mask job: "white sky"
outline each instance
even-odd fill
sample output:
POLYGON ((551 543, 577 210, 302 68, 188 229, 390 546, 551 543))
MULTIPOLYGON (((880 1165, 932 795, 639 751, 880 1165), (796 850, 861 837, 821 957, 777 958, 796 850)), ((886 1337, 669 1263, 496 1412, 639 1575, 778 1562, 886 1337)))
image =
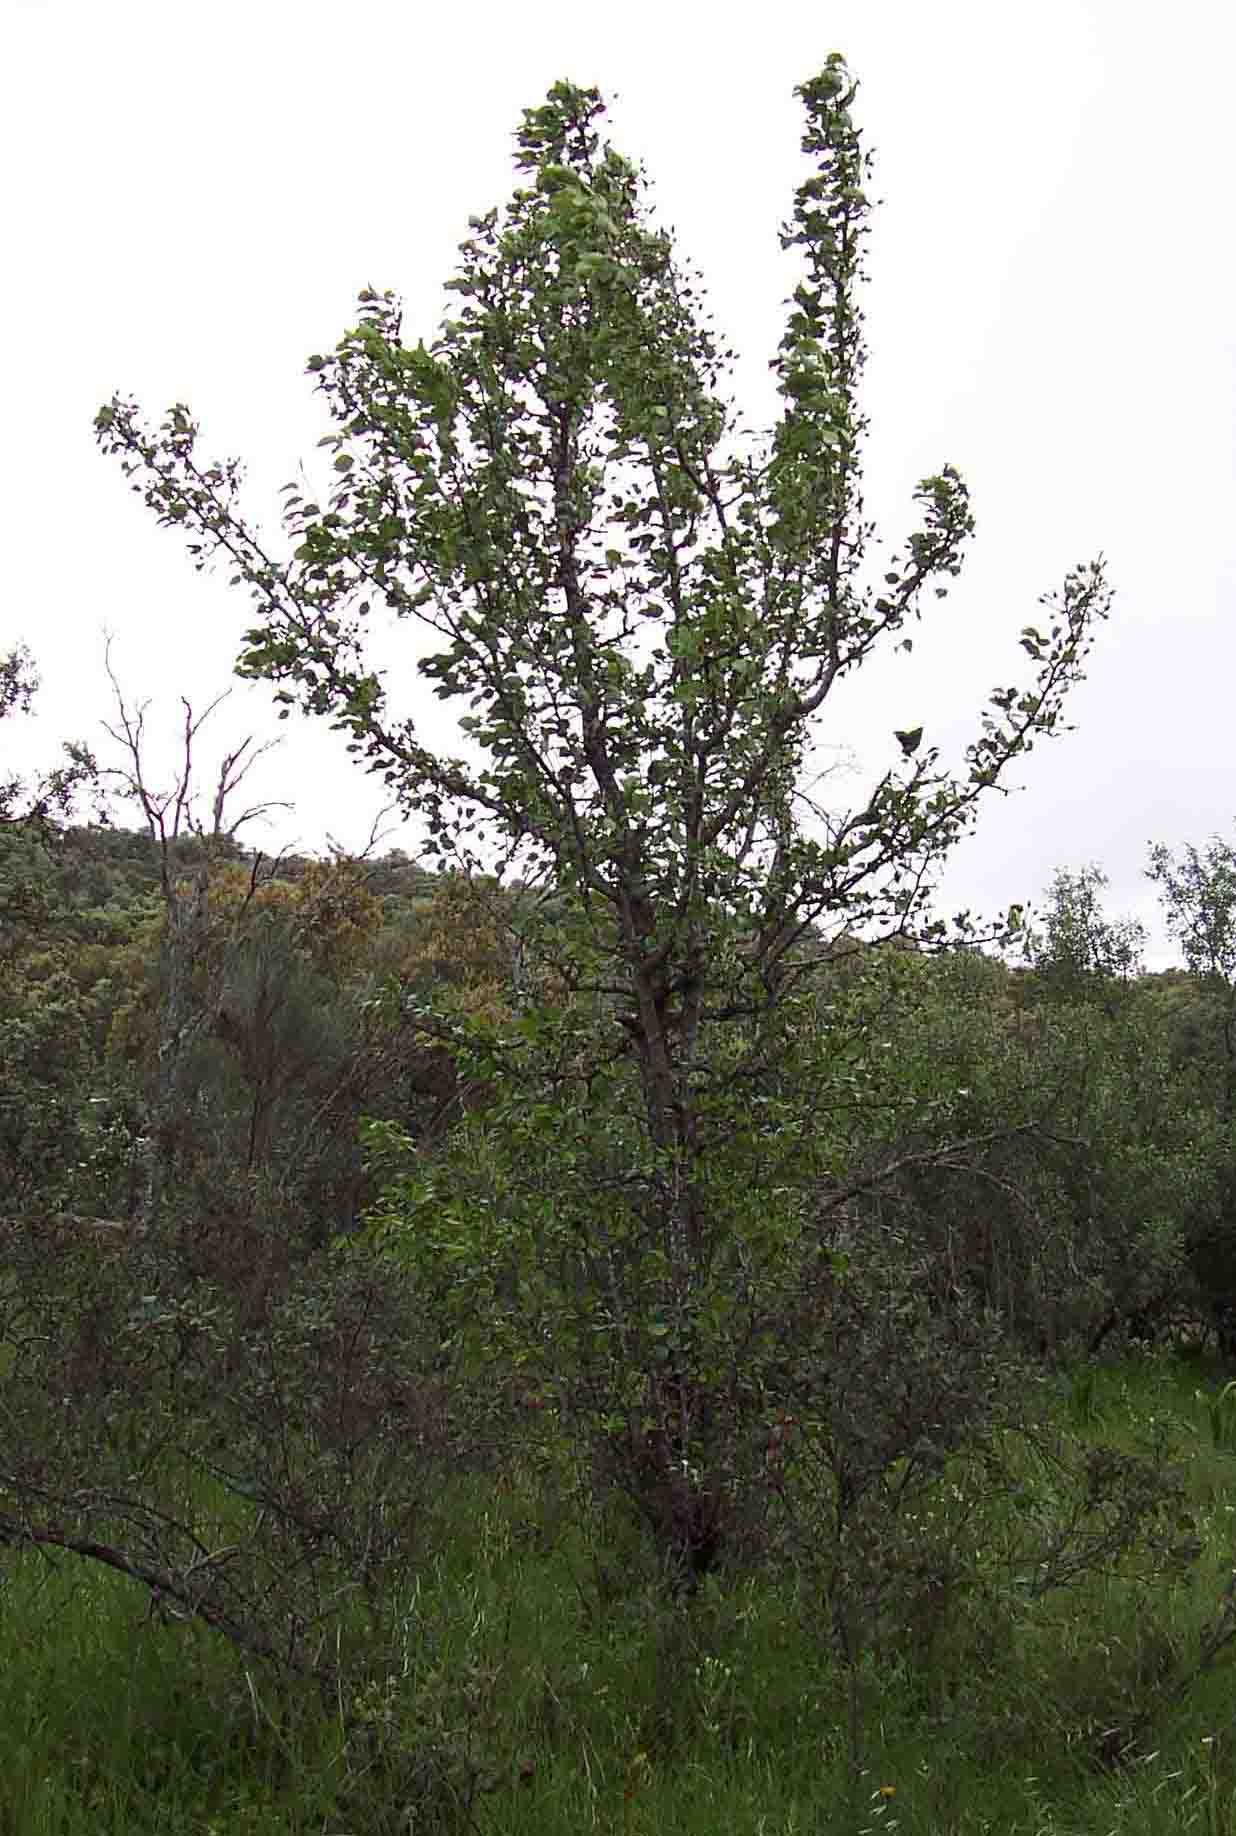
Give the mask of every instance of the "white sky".
MULTIPOLYGON (((196 576, 176 535, 161 530, 93 445, 92 414, 118 388, 153 414, 183 398, 201 421, 203 451, 247 460, 256 517, 271 526, 276 492, 325 429, 303 362, 352 324, 361 285, 391 286, 405 298, 405 333, 432 338, 466 219, 509 191, 511 131, 557 77, 597 83, 613 98, 613 141, 648 166, 659 211, 706 277, 719 327, 743 354, 735 386, 750 420, 773 417, 768 372, 791 279, 775 240, 800 171, 795 87, 840 48, 863 85, 857 111, 877 158, 868 317, 869 502, 888 541, 904 538, 915 480, 951 461, 968 478, 980 529, 962 580, 917 633, 915 652, 859 682, 824 738, 849 747, 869 773, 885 768, 892 728, 918 725, 958 759, 987 689, 1019 676, 1016 633, 1071 564, 1104 551, 1119 597, 1069 714, 1077 731, 1038 750, 1019 773, 1026 790, 991 806, 946 878, 947 906, 991 911, 1043 891, 1055 867, 1099 861, 1111 878, 1110 909, 1156 919, 1143 873, 1148 842, 1230 837, 1236 809, 1236 464, 1235 9, 1225 0, 1035 0, 818 0, 723 9, 691 0, 426 6, 407 0, 216 0, 207 8, 175 0, 0 0, 0 128, 8 282, 0 309, 9 433, 0 450, 0 499, 7 528, 0 649, 25 639, 44 676, 37 721, 4 726, 5 766, 46 763, 60 735, 99 740, 104 626, 123 682, 170 738, 181 692, 201 704, 226 683, 250 607, 219 575, 196 576)), ((215 744, 251 729, 285 734, 260 787, 298 807, 251 842, 363 843, 382 798, 323 727, 272 720, 269 688, 237 686, 215 744)))

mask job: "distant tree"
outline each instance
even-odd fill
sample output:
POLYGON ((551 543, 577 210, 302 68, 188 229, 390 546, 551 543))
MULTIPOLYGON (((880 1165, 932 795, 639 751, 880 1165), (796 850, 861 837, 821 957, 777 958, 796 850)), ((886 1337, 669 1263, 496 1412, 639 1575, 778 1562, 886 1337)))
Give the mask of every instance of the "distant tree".
POLYGON ((1042 983, 1055 993, 1071 996, 1092 995, 1109 1000, 1130 984, 1142 969, 1146 939, 1145 928, 1136 920, 1107 918, 1101 900, 1109 881, 1098 865, 1090 864, 1074 872, 1060 868, 1053 879, 1040 927, 1029 930, 1025 950, 1042 983))
MULTIPOLYGON (((135 804, 157 849, 163 923, 160 935, 160 989, 156 1033, 150 1052, 147 1109, 142 1135, 146 1153, 144 1189, 138 1212, 146 1225, 158 1218, 179 1157, 193 1094, 192 1048, 214 1019, 214 1001, 201 987, 204 964, 220 955, 217 918, 210 907, 211 874, 235 854, 239 830, 275 805, 264 802, 236 811, 235 794, 270 743, 255 748, 251 736, 221 758, 208 807, 203 809, 194 778, 198 765, 195 750, 202 730, 223 698, 219 695, 200 713, 182 696, 183 722, 180 752, 171 781, 160 786, 152 778, 145 723, 148 704, 130 705, 113 671, 109 643, 105 663, 115 702, 115 725, 103 723, 121 762, 102 769, 101 777, 115 786, 121 799, 135 804)), ((260 884, 258 856, 250 875, 250 896, 260 884)))
MULTIPOLYGON (((84 787, 97 783, 97 765, 91 752, 79 743, 65 745, 66 763, 35 779, 7 768, 0 774, 0 965, 11 959, 19 937, 46 923, 52 898, 49 851, 84 787)), ((32 658, 24 646, 19 645, 0 657, 0 722, 31 711, 40 683, 32 658)))
POLYGON ((1223 1113, 1230 1120, 1236 1113, 1236 848, 1216 836, 1202 850, 1190 843, 1176 856, 1162 843, 1151 848, 1148 876, 1158 886, 1169 928, 1180 943, 1190 971, 1207 981, 1220 997, 1223 1077, 1223 1113))
MULTIPOLYGON (((28 652, 19 645, 0 659, 0 719, 29 712, 38 686, 38 679, 28 652)), ((18 819, 17 808, 23 789, 23 781, 19 775, 8 775, 0 786, 0 819, 7 824, 18 819)))
MULTIPOLYGON (((0 779, 0 824, 44 828, 54 819, 65 820, 82 788, 96 779, 97 769, 92 753, 80 743, 65 743, 66 763, 32 782, 17 772, 0 779)), ((33 661, 26 647, 19 645, 0 657, 0 720, 30 711, 40 683, 33 661)))
MULTIPOLYGON (((53 1203, 73 1182, 75 1164, 83 1150, 84 1106, 98 1038, 98 1003, 86 965, 99 939, 77 920, 65 892, 61 864, 63 827, 84 789, 97 783, 97 763, 84 745, 65 745, 66 763, 36 777, 12 768, 11 726, 4 727, 7 757, 0 775, 0 1187, 10 1204, 21 1204, 34 1194, 53 1203)), ((0 722, 10 722, 31 710, 40 684, 30 652, 18 645, 0 658, 0 722)))
POLYGON ((1021 636, 1034 679, 995 688, 958 772, 900 708, 899 755, 849 810, 823 806, 803 789, 818 721, 840 689, 882 646, 909 653, 924 593, 945 594, 973 526, 965 484, 950 465, 919 485, 920 528, 869 577, 873 533, 861 495, 863 316, 859 302, 869 163, 850 112, 855 90, 839 57, 800 89, 810 165, 780 239, 802 264, 774 366, 784 413, 767 439, 748 441, 720 387, 729 365, 668 235, 651 222, 639 171, 600 137, 601 96, 563 81, 522 118, 516 158, 522 178, 507 207, 474 218, 451 289, 460 304, 432 347, 405 344, 395 299, 366 289, 358 326, 310 365, 331 411, 334 483, 327 502, 287 487, 291 555, 275 557, 237 514, 238 466, 199 460, 195 422, 181 405, 152 431, 121 397, 98 413, 97 435, 162 522, 186 531, 199 566, 221 554, 259 609, 239 667, 349 733, 351 746, 428 825, 430 851, 469 870, 502 862, 558 895, 556 923, 515 926, 540 965, 518 1017, 414 1009, 426 1037, 450 1041, 495 1094, 483 1118, 463 1118, 446 1184, 424 1170, 399 1188, 407 1253, 443 1256, 473 1321, 485 1282, 528 1358, 574 1360, 556 1371, 562 1394, 581 1394, 579 1359, 590 1359, 588 1432, 628 1452, 628 1477, 666 1541, 693 1564, 704 1561, 717 1494, 718 1401, 748 1320, 733 1316, 735 1289, 805 1253, 819 1180, 832 1166, 813 1119, 836 1051, 800 1040, 797 998, 829 936, 943 935, 928 906, 936 872, 1012 763, 1053 730, 1110 598, 1100 562, 1078 567, 1021 636), (377 607, 418 624, 429 643, 416 668, 440 698, 470 707, 459 723, 479 758, 448 755, 390 708, 382 679, 363 660, 365 618, 377 607), (797 1065, 783 1102, 753 1108, 753 1083, 780 1057, 797 1065))
POLYGON ((0 717, 15 711, 29 711, 37 683, 31 659, 27 650, 20 644, 0 659, 0 717))

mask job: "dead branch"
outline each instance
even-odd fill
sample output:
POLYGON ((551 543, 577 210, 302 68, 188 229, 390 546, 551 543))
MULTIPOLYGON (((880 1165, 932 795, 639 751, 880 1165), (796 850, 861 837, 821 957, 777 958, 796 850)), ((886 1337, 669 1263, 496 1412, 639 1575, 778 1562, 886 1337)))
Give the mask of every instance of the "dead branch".
POLYGON ((101 1564, 142 1584, 150 1594, 152 1606, 166 1612, 169 1602, 183 1617, 199 1619, 229 1639, 237 1647, 296 1674, 311 1678, 327 1689, 335 1686, 334 1668, 322 1662, 309 1663, 276 1646, 269 1638, 206 1598, 201 1589, 200 1576, 212 1574, 237 1551, 226 1547, 196 1561, 182 1573, 92 1539, 77 1536, 61 1525, 38 1526, 0 1512, 0 1545, 61 1550, 101 1564))

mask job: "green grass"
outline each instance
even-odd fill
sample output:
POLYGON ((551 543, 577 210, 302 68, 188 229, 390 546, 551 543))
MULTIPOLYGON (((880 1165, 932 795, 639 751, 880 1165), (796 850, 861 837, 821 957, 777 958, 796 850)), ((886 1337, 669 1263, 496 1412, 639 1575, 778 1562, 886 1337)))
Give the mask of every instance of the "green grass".
MULTIPOLYGON (((674 1836, 821 1836, 825 1832, 1105 1836, 1109 1832, 1236 1831, 1236 1728, 1230 1710, 1234 1663, 1226 1654, 1175 1698, 1236 1563, 1236 1461, 1220 1370, 1207 1362, 1142 1358, 1061 1382, 1055 1408, 1075 1434, 1132 1448, 1161 1431, 1183 1465, 1198 1556, 1170 1586, 1102 1572, 1021 1612, 996 1612, 988 1595, 952 1600, 929 1653, 884 1647, 849 1678, 832 1657, 820 1600, 792 1570, 706 1584, 692 1601, 670 1604, 640 1535, 617 1514, 598 1519, 540 1477, 461 1481, 441 1503, 425 1564, 388 1603, 398 1642, 390 1675, 348 1708, 285 1694, 204 1629, 154 1620, 138 1587, 68 1559, 4 1553, 0 1584, 0 1836, 231 1836, 232 1832, 349 1836, 456 1829, 516 1836, 573 1836, 584 1831, 674 1836), (1106 1764, 1102 1731, 1150 1708, 1135 1754, 1106 1764)), ((1002 1506, 975 1529, 998 1542, 1002 1506)))
MULTIPOLYGON (((276 1831, 320 1827, 288 1813, 298 1794, 299 1751, 294 1737, 276 1736, 262 1719, 260 1698, 245 1711, 242 1673, 209 1635, 192 1626, 152 1621, 141 1592, 117 1577, 81 1570, 70 1558, 8 1560, 0 1602, 6 1663, 0 1677, 0 1833, 32 1833, 231 1830, 276 1831)), ((327 1758, 321 1723, 314 1730, 316 1764, 327 1758)))

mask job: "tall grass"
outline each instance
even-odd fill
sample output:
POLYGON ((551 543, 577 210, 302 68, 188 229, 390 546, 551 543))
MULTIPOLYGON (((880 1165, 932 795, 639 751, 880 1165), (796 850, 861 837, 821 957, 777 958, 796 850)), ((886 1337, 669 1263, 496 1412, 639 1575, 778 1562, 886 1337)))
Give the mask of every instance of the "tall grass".
MULTIPOLYGON (((1070 1432, 1133 1445, 1152 1432, 1169 1437, 1187 1473, 1188 1507, 1179 1534, 1198 1545, 1170 1582, 1128 1566, 1017 1609, 997 1610, 998 1590, 958 1595, 929 1649, 880 1647, 849 1677, 838 1668, 813 1587, 795 1570, 708 1580, 693 1599, 669 1598, 652 1552, 620 1511, 598 1512, 542 1471, 463 1479, 440 1500, 430 1556, 388 1602, 398 1641, 390 1674, 348 1704, 282 1691, 202 1629, 153 1617, 142 1594, 119 1577, 30 1554, 6 1554, 0 1591, 0 1836, 229 1836, 232 1831, 328 1836, 435 1830, 564 1836, 590 1830, 649 1836, 817 1836, 823 1832, 1108 1836, 1108 1831, 1236 1831, 1236 1767, 1227 1648, 1201 1670, 1196 1660, 1236 1567, 1236 1474, 1222 1373, 1202 1364, 1140 1358, 1062 1385, 1056 1413, 1070 1432), (1139 1737, 1125 1752, 1104 1744, 1107 1731, 1137 1725, 1139 1737), (857 1751, 847 1715, 855 1688, 863 1725, 857 1751)), ((1029 1464, 1024 1498, 994 1508, 986 1531, 998 1549, 1001 1510, 1037 1509, 1029 1464)))

